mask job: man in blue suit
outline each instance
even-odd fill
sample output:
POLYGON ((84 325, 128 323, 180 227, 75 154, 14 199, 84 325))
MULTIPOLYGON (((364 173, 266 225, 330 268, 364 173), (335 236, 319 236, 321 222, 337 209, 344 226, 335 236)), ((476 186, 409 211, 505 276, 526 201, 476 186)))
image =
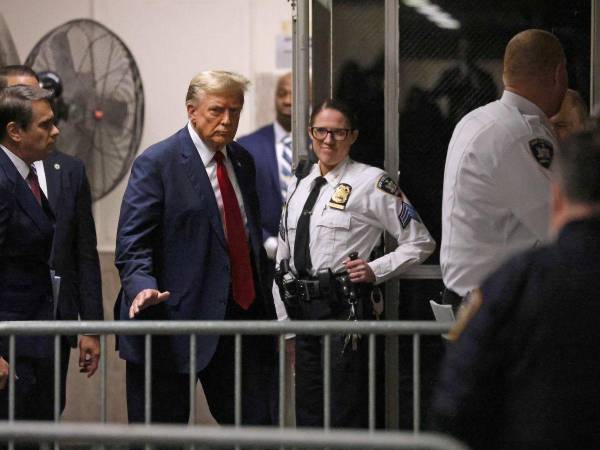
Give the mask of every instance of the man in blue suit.
POLYGON ((292 150, 291 129, 292 89, 292 73, 287 73, 278 79, 275 97, 276 120, 237 141, 250 152, 255 161, 257 178, 257 190, 261 203, 262 230, 264 247, 270 259, 274 260, 277 249, 277 237, 282 206, 285 200, 288 182, 291 175, 292 150))
MULTIPOLYGON (((271 319, 275 317, 270 287, 265 281, 266 269, 255 180, 254 160, 242 147, 233 142, 243 105, 247 80, 238 74, 222 71, 205 71, 193 78, 189 86, 186 101, 189 123, 175 134, 145 150, 134 163, 121 207, 116 246, 116 265, 120 273, 122 288, 115 312, 120 320, 228 320, 271 319)), ((189 417, 189 336, 155 336, 152 340, 152 422, 187 422, 189 417)), ((234 345, 232 336, 197 336, 196 369, 213 417, 220 423, 234 423, 234 345)), ((261 336, 246 336, 242 341, 242 421, 248 424, 270 424, 269 399, 274 360, 274 338, 261 336)), ((126 379, 129 422, 144 421, 144 336, 123 336, 118 339, 120 356, 126 360, 126 379)))
MULTIPOLYGON (((54 304, 49 261, 53 235, 54 217, 47 200, 40 188, 33 162, 46 157, 59 132, 54 123, 54 117, 50 103, 51 93, 36 86, 24 86, 18 85, 0 90, 0 321, 35 320, 51 320, 54 316, 54 304)), ((53 416, 53 338, 45 336, 36 337, 24 336, 16 339, 16 406, 15 415, 16 419, 41 420, 51 420, 53 416)), ((7 419, 7 388, 0 393, 0 418, 7 419)), ((0 341, 0 355, 4 361, 4 368, 8 359, 8 340, 5 336, 0 341)), ((2 373, 2 383, 6 383, 6 374, 2 373)))
MULTIPOLYGON (((51 258, 51 266, 61 278, 58 302, 56 309, 56 318, 64 320, 103 320, 101 280, 99 259, 96 247, 96 236, 95 225, 92 213, 92 202, 90 188, 83 161, 54 149, 46 159, 34 162, 41 189, 45 195, 55 216, 55 230, 51 258)), ((98 368, 100 350, 99 337, 94 335, 82 335, 79 339, 79 366, 82 373, 92 376, 98 368)), ((0 88, 19 84, 33 86, 38 86, 40 82, 36 74, 30 67, 22 65, 0 67, 0 88)), ((77 337, 71 336, 63 340, 61 367, 61 412, 64 408, 66 396, 66 382, 70 352, 70 348, 77 346, 77 337)), ((54 102, 62 89, 57 78, 51 90, 54 102)))

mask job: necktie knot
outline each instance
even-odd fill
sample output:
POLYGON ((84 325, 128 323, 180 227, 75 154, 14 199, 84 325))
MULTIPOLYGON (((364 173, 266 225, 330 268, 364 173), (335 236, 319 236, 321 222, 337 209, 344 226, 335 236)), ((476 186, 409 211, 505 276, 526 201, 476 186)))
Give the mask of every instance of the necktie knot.
POLYGON ((34 165, 33 164, 29 166, 29 173, 27 177, 29 179, 37 179, 37 172, 34 165))
POLYGON ((215 152, 214 158, 218 165, 223 163, 225 158, 224 154, 220 151, 216 151, 218 152, 215 152))
POLYGON ((326 179, 325 177, 321 176, 320 176, 314 179, 315 186, 312 189, 319 188, 325 184, 327 180, 326 179))

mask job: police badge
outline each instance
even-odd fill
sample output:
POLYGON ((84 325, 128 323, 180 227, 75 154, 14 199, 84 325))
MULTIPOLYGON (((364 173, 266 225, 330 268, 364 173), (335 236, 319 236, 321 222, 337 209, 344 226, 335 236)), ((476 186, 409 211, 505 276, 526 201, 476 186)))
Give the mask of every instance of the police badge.
POLYGON ((347 203, 351 192, 352 188, 349 184, 343 183, 339 183, 335 188, 331 198, 328 203, 329 207, 341 210, 345 209, 347 203))
POLYGON ((547 169, 549 168, 552 162, 554 151, 552 144, 548 140, 540 138, 537 138, 529 141, 529 146, 532 153, 537 162, 542 166, 547 169))

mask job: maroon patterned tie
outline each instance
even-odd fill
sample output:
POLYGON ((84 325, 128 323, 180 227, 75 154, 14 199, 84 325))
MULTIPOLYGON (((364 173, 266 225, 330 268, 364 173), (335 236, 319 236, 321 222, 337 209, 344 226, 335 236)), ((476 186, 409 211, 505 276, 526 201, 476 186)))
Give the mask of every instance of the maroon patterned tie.
POLYGON ((217 177, 222 199, 225 219, 225 228, 232 269, 232 288, 234 301, 246 311, 255 300, 255 290, 245 227, 236 195, 224 163, 224 155, 220 152, 216 152, 214 158, 217 163, 217 177))
POLYGON ((31 190, 37 201, 40 206, 42 205, 41 194, 40 186, 35 167, 31 164, 29 173, 27 176, 26 180, 31 190))

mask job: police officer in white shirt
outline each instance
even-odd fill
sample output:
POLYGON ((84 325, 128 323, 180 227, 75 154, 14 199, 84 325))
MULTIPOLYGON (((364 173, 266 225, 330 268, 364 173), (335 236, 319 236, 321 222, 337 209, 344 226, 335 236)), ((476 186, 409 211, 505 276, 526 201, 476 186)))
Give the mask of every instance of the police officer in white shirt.
MULTIPOLYGON (((273 289, 279 319, 329 319, 352 320, 373 317, 371 298, 372 286, 392 278, 412 265, 419 264, 433 252, 435 243, 415 210, 393 180, 380 169, 353 161, 349 157, 350 148, 358 136, 357 123, 347 106, 338 101, 329 99, 323 102, 313 110, 309 132, 318 162, 308 168, 304 176, 297 174, 290 184, 281 222, 276 260, 280 268, 278 280, 273 289), (368 257, 379 241, 383 231, 388 231, 399 242, 396 250, 369 262, 368 257)), ((367 340, 357 337, 333 336, 331 347, 331 426, 336 427, 367 427, 367 340)), ((296 336, 296 420, 298 426, 323 426, 322 336, 296 336)))
POLYGON ((542 30, 532 29, 519 33, 510 40, 505 51, 503 78, 505 89, 501 99, 479 108, 466 115, 456 126, 448 150, 444 179, 442 217, 441 269, 445 285, 444 302, 456 305, 508 256, 518 251, 537 246, 548 238, 548 231, 551 166, 557 143, 548 118, 559 111, 567 86, 566 55, 554 34, 542 30))

